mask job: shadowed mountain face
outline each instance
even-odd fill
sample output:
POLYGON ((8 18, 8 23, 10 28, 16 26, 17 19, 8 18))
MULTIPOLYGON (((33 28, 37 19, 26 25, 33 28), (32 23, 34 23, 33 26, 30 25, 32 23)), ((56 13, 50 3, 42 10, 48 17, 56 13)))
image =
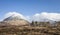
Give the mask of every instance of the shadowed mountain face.
POLYGON ((17 20, 24 20, 18 16, 13 17, 11 16, 7 18, 2 21, 6 21, 17 20))

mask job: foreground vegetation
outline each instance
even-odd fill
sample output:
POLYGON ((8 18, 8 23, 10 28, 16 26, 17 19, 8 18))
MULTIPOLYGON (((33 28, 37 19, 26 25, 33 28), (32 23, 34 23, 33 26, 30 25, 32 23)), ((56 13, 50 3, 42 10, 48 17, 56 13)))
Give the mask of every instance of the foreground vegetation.
POLYGON ((47 27, 49 26, 46 27, 42 26, 44 27, 34 26, 5 26, 7 27, 4 26, 2 27, 0 27, 0 35, 60 35, 60 28, 58 27, 52 28, 54 27, 47 27))
POLYGON ((60 35, 60 22, 55 22, 57 23, 52 24, 48 22, 32 22, 31 24, 22 26, 11 26, 13 25, 9 26, 10 25, 6 26, 0 26, 0 35, 60 35))

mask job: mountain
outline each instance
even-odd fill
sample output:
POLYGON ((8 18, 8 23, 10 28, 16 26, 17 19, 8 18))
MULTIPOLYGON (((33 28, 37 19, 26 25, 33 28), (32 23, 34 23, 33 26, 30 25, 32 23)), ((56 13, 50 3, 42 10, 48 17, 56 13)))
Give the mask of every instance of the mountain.
POLYGON ((25 21, 25 17, 21 15, 14 14, 4 19, 0 25, 2 24, 2 26, 5 21, 5 25, 14 25, 19 26, 24 25, 28 25, 29 23, 26 19, 25 21))
POLYGON ((15 20, 19 20, 24 19, 25 21, 25 17, 23 15, 14 13, 14 14, 11 15, 3 20, 4 21, 15 20))

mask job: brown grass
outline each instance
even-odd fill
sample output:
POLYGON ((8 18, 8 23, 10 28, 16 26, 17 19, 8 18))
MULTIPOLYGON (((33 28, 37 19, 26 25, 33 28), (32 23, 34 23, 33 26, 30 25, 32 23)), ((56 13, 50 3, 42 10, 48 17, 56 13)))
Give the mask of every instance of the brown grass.
POLYGON ((10 26, 6 27, 0 27, 0 35, 60 35, 60 28, 50 28, 52 27, 48 28, 50 27, 42 27, 34 26, 36 27, 28 26, 19 26, 21 27, 15 26, 10 26))

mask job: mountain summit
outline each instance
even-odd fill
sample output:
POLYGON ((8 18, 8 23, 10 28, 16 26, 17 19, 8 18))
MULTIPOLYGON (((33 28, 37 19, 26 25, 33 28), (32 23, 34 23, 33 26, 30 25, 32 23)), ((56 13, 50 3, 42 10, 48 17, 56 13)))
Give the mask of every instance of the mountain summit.
POLYGON ((29 23, 25 18, 24 16, 18 13, 14 13, 12 14, 8 17, 3 20, 2 23, 3 25, 5 22, 5 25, 12 25, 19 26, 24 25, 28 25, 29 23), (3 24, 3 22, 4 22, 4 23, 3 24))
POLYGON ((19 20, 24 19, 25 21, 25 17, 22 15, 18 13, 13 12, 13 13, 8 14, 8 17, 4 19, 4 21, 15 20, 19 20))

